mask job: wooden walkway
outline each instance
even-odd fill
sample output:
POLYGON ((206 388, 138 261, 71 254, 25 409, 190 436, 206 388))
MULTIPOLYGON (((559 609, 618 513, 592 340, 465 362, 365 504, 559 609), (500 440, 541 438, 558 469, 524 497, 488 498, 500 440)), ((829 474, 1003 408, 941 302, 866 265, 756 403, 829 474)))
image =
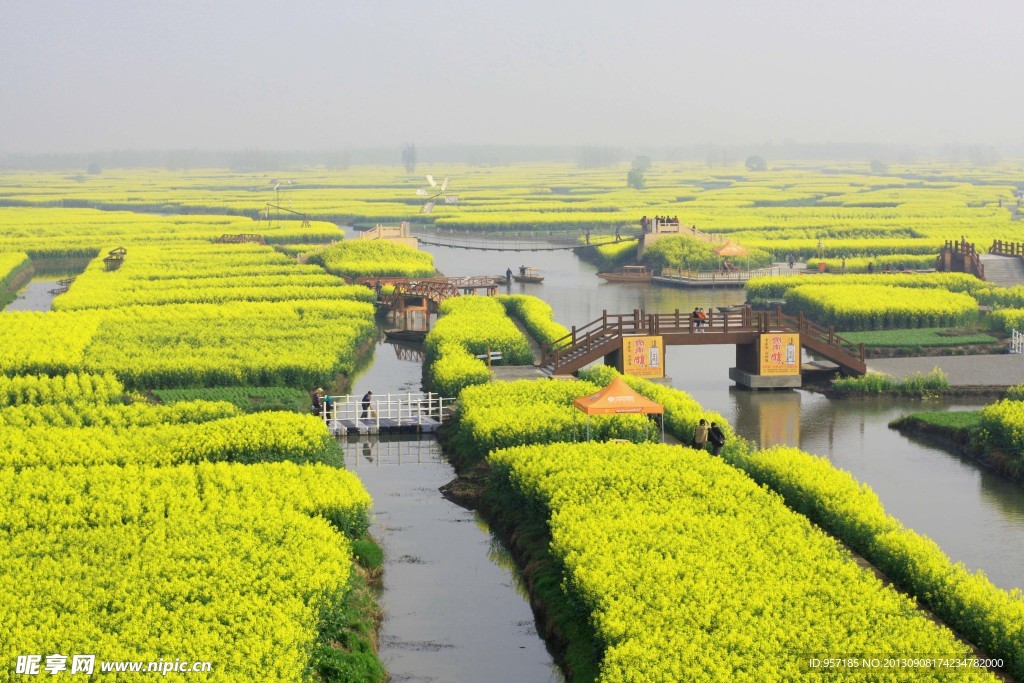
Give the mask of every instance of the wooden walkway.
POLYGON ((845 372, 859 376, 866 372, 864 345, 845 340, 830 327, 823 327, 804 318, 802 314, 795 316, 784 315, 780 307, 773 311, 754 311, 748 306, 712 310, 704 326, 697 328, 689 312, 650 313, 637 309, 630 314, 609 314, 606 310, 601 317, 580 327, 574 326, 569 334, 554 342, 545 349, 543 367, 548 375, 568 375, 621 349, 624 335, 661 335, 665 345, 754 344, 762 333, 799 333, 802 347, 837 364, 845 372))
POLYGON ((660 284, 684 287, 714 288, 723 287, 734 287, 741 288, 745 286, 748 280, 754 277, 777 277, 783 274, 781 267, 774 267, 748 270, 726 271, 708 271, 686 270, 667 268, 663 269, 660 274, 653 277, 652 281, 660 284))

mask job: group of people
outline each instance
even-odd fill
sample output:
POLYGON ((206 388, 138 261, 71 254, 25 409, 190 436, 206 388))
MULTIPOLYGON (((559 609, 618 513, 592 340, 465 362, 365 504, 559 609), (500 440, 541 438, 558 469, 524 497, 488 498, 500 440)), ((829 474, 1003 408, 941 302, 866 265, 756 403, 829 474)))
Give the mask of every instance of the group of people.
MULTIPOLYGON (((312 394, 312 405, 313 413, 320 416, 326 412, 328 416, 333 416, 333 398, 325 395, 323 388, 317 387, 312 394)), ((371 407, 373 393, 369 389, 362 398, 361 403, 362 412, 359 419, 365 419, 375 413, 371 407)))
POLYGON ((655 216, 654 219, 648 219, 645 214, 641 219, 641 224, 642 232, 646 233, 652 231, 655 225, 679 225, 679 221, 678 216, 655 216))
POLYGON ((694 331, 697 333, 702 333, 707 326, 709 321, 709 314, 701 307, 695 307, 691 315, 694 331))
POLYGON ((707 450, 707 445, 711 443, 711 454, 718 455, 725 442, 725 436, 723 431, 718 427, 716 422, 709 422, 705 419, 701 418, 695 429, 692 446, 700 450, 707 450))

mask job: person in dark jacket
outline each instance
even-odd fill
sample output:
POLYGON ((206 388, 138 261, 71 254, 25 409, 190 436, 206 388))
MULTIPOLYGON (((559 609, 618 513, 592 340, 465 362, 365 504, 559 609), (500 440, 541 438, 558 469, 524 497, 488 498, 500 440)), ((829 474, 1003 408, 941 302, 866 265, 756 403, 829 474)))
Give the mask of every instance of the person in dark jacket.
POLYGON ((721 429, 715 422, 711 422, 710 428, 708 432, 708 440, 711 445, 711 453, 714 455, 718 455, 725 442, 725 436, 721 429))
POLYGON ((372 396, 372 391, 368 390, 362 398, 361 407, 362 405, 362 410, 361 419, 365 419, 369 416, 371 404, 372 396))

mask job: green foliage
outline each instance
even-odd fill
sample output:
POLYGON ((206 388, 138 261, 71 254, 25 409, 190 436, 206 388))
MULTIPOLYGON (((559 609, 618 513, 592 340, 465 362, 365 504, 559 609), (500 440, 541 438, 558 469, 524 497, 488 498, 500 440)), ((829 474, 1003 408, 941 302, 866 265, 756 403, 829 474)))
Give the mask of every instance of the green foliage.
MULTIPOLYGON (((717 270, 721 267, 722 259, 714 250, 718 245, 682 235, 661 238, 646 248, 641 260, 656 270, 667 267, 674 268, 700 270, 717 270)), ((760 249, 749 249, 749 255, 741 257, 733 257, 732 260, 754 268, 771 265, 772 257, 768 252, 760 249)))
POLYGON ((981 332, 969 333, 964 329, 935 327, 937 328, 898 329, 856 332, 843 332, 843 338, 854 343, 863 343, 869 347, 934 347, 991 344, 999 341, 990 335, 981 332))
POLYGON ((963 430, 969 432, 976 432, 982 424, 980 411, 972 410, 968 411, 940 411, 916 413, 911 413, 905 417, 909 419, 915 419, 939 427, 947 429, 963 430))
POLYGON ((1018 464, 1024 466, 1024 401, 1011 399, 1004 399, 981 409, 981 426, 989 441, 1005 450, 1018 464))
POLYGON ((920 396, 939 390, 947 389, 949 385, 948 378, 940 368, 936 367, 927 373, 912 373, 902 380, 898 380, 893 376, 883 373, 870 373, 857 377, 836 377, 832 383, 833 389, 846 392, 871 394, 892 393, 900 393, 909 395, 920 396))
POLYGON ((432 277, 435 273, 432 255, 404 245, 382 240, 369 240, 355 239, 340 242, 327 249, 317 252, 310 257, 310 261, 321 265, 330 273, 351 278, 362 277, 432 277))
POLYGON ((306 391, 284 387, 253 387, 222 387, 154 390, 153 395, 163 403, 175 403, 181 401, 201 400, 208 401, 225 401, 248 413, 272 410, 279 410, 303 413, 309 412, 311 408, 311 397, 306 391))
POLYGON ((898 274, 844 275, 827 274, 810 276, 800 275, 777 277, 759 277, 750 279, 745 287, 749 300, 771 300, 786 299, 787 292, 795 287, 808 284, 836 286, 845 289, 853 285, 883 285, 904 288, 916 288, 935 289, 972 294, 988 287, 985 282, 967 274, 959 273, 898 274))
POLYGON ((748 171, 755 172, 763 172, 767 170, 767 162, 763 157, 754 155, 747 158, 745 165, 748 171))
POLYGON ((569 333, 567 328, 553 320, 553 313, 549 304, 537 297, 526 295, 505 295, 497 298, 503 304, 508 314, 519 320, 538 343, 543 346, 548 346, 569 333))
POLYGON ((2 290, 6 289, 23 270, 32 265, 28 255, 23 252, 0 252, 0 295, 3 294, 2 290))
POLYGON ((601 272, 610 272, 621 266, 634 260, 636 256, 637 249, 637 245, 636 241, 626 241, 628 242, 610 243, 604 244, 594 247, 594 252, 597 257, 597 263, 598 267, 601 272))
POLYGON ((1010 387, 1007 391, 1006 399, 1018 401, 1024 401, 1024 384, 1019 384, 1010 387))
POLYGON ((935 268, 936 254, 891 254, 880 257, 835 257, 824 259, 814 257, 806 259, 807 268, 812 271, 817 271, 820 263, 825 263, 827 271, 834 273, 868 273, 870 264, 872 272, 881 274, 888 268, 898 271, 905 270, 919 270, 935 268))

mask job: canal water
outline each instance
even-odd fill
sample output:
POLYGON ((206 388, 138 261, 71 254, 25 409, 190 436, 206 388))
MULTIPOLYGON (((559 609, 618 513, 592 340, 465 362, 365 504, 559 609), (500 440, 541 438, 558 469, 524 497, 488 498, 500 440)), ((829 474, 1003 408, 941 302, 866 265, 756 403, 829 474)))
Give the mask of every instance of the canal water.
MULTIPOLYGON (((528 597, 512 558, 478 515, 445 499, 438 489, 456 477, 433 437, 339 438, 346 456, 346 467, 358 475, 375 502, 372 532, 385 550, 384 590, 379 602, 385 615, 380 634, 380 657, 394 682, 555 682, 565 680, 536 630, 528 597)), ((354 380, 351 392, 356 395, 419 392, 421 382, 422 346, 388 342, 381 338, 376 343, 373 363, 354 380)))
POLYGON ((15 300, 2 310, 7 311, 50 311, 55 295, 49 292, 58 286, 57 279, 50 276, 34 278, 17 293, 15 300))
MULTIPOLYGON (((754 392, 733 388, 727 370, 735 364, 735 348, 729 345, 672 347, 666 349, 665 363, 672 385, 689 393, 706 408, 722 413, 742 436, 765 446, 787 444, 825 457, 871 487, 878 494, 887 511, 909 527, 935 540, 951 558, 974 570, 982 570, 997 585, 1004 588, 1024 587, 1024 489, 950 453, 912 440, 887 427, 890 421, 907 413, 926 410, 960 410, 979 405, 950 399, 920 401, 908 399, 830 400, 808 391, 754 392)), ((538 295, 552 306, 556 320, 567 326, 580 326, 599 317, 602 311, 627 312, 640 308, 653 312, 690 311, 697 306, 714 307, 744 303, 746 297, 741 289, 695 290, 643 284, 609 284, 596 277, 597 267, 578 258, 570 251, 493 252, 424 246, 435 257, 436 268, 448 275, 492 275, 524 265, 538 267, 546 279, 540 284, 512 284, 506 291, 538 295)))

